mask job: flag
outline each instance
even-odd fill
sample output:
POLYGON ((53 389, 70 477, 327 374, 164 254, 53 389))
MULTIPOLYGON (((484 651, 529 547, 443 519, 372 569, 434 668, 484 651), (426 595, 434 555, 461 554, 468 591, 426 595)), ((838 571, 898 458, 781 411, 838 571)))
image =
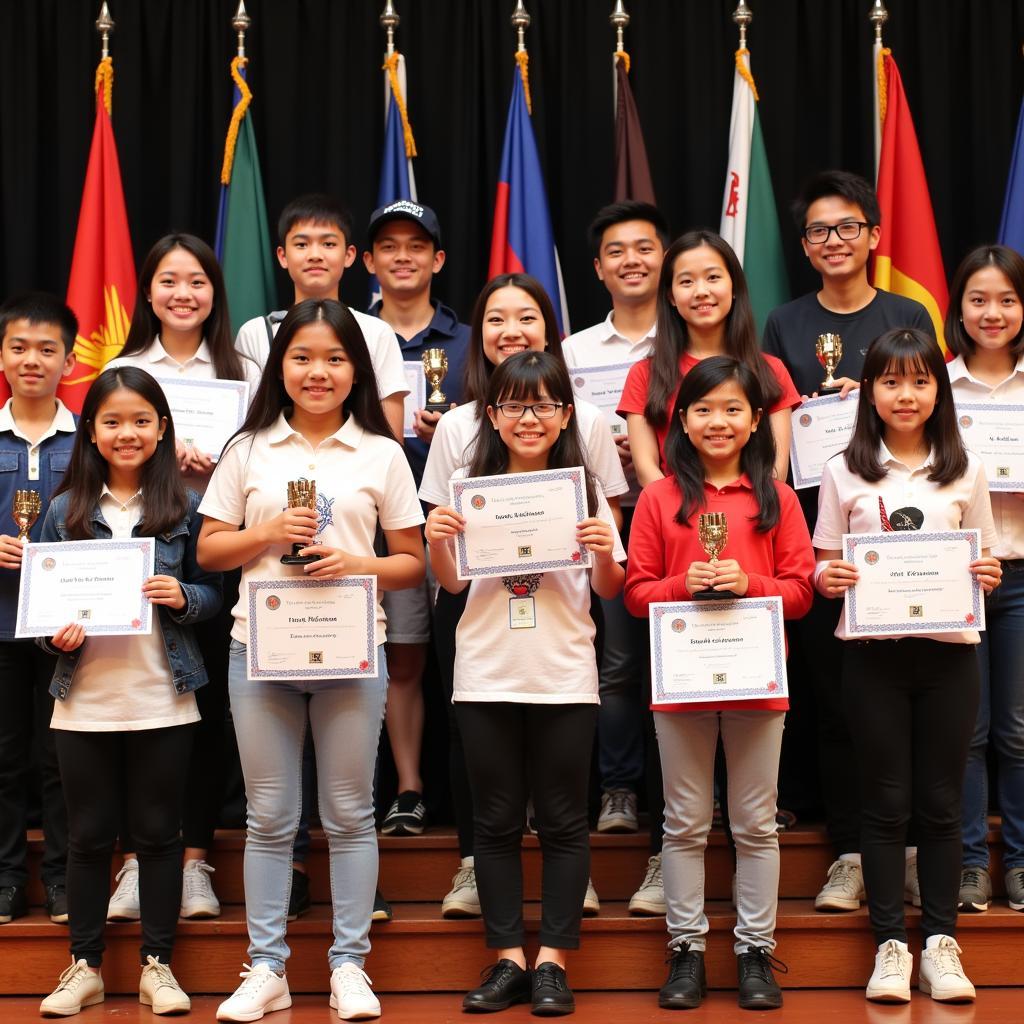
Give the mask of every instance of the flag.
POLYGON ((276 307, 277 299, 271 255, 271 238, 268 225, 262 180, 252 120, 248 114, 252 95, 245 78, 246 57, 235 57, 231 64, 231 75, 235 84, 232 114, 227 133, 221 177, 221 189, 214 248, 223 270, 234 334, 248 319, 263 316, 276 307))
POLYGON ((108 361, 116 356, 125 343, 136 296, 136 274, 117 153, 110 114, 111 110, 113 77, 112 58, 104 57, 96 72, 96 116, 74 246, 66 300, 79 320, 79 332, 75 342, 76 364, 71 374, 61 384, 57 394, 70 409, 80 411, 84 397, 92 382, 108 361))
POLYGON ((621 51, 615 54, 615 172, 614 201, 635 200, 656 205, 654 189, 639 117, 629 81, 629 55, 621 51))
POLYGON ((1024 255, 1024 103, 1022 103, 1006 189, 998 237, 999 243, 1010 247, 1024 255))
POLYGON ((878 169, 877 190, 881 216, 881 239, 874 253, 873 286, 915 299, 924 306, 933 322, 936 336, 944 350, 943 319, 948 301, 946 278, 925 174, 909 107, 897 66, 887 48, 879 53, 878 114, 881 126, 881 144, 878 169))
POLYGON ((720 235, 731 245, 744 268, 758 331, 762 329, 769 312, 789 299, 790 294, 776 205, 757 106, 758 96, 749 65, 749 51, 743 48, 736 52, 733 96, 730 125, 730 145, 722 209, 720 235))
POLYGON ((525 61, 520 61, 514 77, 497 188, 488 277, 509 272, 528 273, 539 280, 552 300, 562 337, 569 333, 568 313, 540 163, 528 108, 525 87, 525 61))

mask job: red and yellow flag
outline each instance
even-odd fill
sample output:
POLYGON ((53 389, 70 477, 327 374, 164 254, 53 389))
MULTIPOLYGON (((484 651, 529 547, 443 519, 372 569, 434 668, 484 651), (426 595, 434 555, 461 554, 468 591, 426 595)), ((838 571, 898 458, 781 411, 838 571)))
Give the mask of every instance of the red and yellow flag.
POLYGON ((877 182, 877 191, 881 214, 881 238, 874 255, 874 286, 917 300, 926 308, 934 324, 936 336, 944 351, 943 321, 948 301, 946 278, 925 174, 911 114, 897 66, 888 49, 882 49, 878 59, 878 114, 881 126, 881 142, 877 182))
POLYGON ((113 70, 111 58, 101 60, 96 75, 96 118, 88 163, 68 285, 67 302, 79 319, 79 332, 75 344, 76 366, 57 394, 69 408, 79 411, 88 388, 105 364, 119 352, 125 341, 136 296, 136 275, 117 153, 110 116, 113 70))

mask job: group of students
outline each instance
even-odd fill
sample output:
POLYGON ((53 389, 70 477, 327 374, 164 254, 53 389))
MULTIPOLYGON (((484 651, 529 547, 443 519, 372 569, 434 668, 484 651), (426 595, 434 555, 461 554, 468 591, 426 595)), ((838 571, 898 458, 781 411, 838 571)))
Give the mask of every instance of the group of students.
POLYGON ((659 211, 641 202, 606 207, 592 225, 596 270, 613 300, 607 321, 562 341, 550 298, 531 276, 502 274, 483 287, 466 327, 429 293, 444 258, 436 215, 407 201, 374 212, 365 259, 384 296, 368 316, 338 302, 338 281, 356 256, 351 223, 329 198, 302 196, 282 213, 278 257, 295 284, 295 304, 230 334, 223 281, 210 248, 191 235, 167 235, 146 258, 126 348, 95 380, 76 419, 54 396, 73 366, 74 315, 54 298, 17 296, 0 309, 0 356, 13 396, 0 412, 1 501, 25 486, 41 491, 43 508, 31 540, 154 536, 157 572, 143 590, 157 610, 152 636, 101 638, 70 622, 39 648, 12 635, 22 543, 0 536, 3 683, 21 703, 0 734, 0 921, 24 914, 24 725, 35 714, 43 749, 44 875, 50 917, 69 920, 72 961, 40 1012, 65 1017, 101 1000, 107 879, 117 837, 136 854, 121 870, 137 887, 142 930, 140 1000, 162 1014, 190 1008, 170 968, 178 912, 217 913, 207 862, 217 807, 200 799, 220 769, 225 701, 230 700, 248 807, 244 872, 250 962, 217 1019, 247 1022, 289 1005, 286 929, 297 884, 294 844, 311 797, 303 778, 307 733, 313 737, 320 818, 328 842, 332 892, 331 1005, 345 1021, 380 1015, 365 967, 378 876, 373 779, 382 724, 387 724, 400 784, 382 830, 413 834, 425 825, 418 755, 424 710, 419 686, 431 637, 450 706, 451 786, 462 859, 443 912, 481 915, 494 962, 462 1008, 485 1013, 528 1001, 538 1016, 573 1012, 565 954, 579 945, 583 908, 598 901, 589 880, 588 786, 595 734, 603 793, 599 826, 634 827, 647 746, 653 850, 636 909, 667 915, 669 974, 657 1000, 667 1009, 698 1007, 706 992, 703 858, 718 789, 735 851, 739 1005, 762 1010, 783 1005, 773 969, 779 874, 778 773, 788 699, 734 700, 650 709, 641 672, 647 606, 712 588, 746 597, 779 596, 816 699, 826 814, 837 857, 816 903, 820 910, 854 909, 866 897, 878 949, 866 996, 896 1003, 911 999, 904 892, 922 905, 921 989, 940 1001, 974 999, 956 940, 956 911, 988 908, 986 749, 990 734, 998 759, 1009 903, 1024 910, 1024 691, 1017 638, 1024 515, 1018 495, 989 494, 981 461, 962 447, 953 395, 1012 403, 1024 385, 1024 259, 997 245, 972 251, 955 275, 945 335, 957 359, 946 365, 923 307, 869 287, 865 265, 883 230, 871 186, 853 174, 829 171, 811 180, 794 207, 805 253, 823 281, 820 290, 775 310, 759 343, 744 273, 730 246, 711 231, 689 231, 671 245, 659 211), (843 533, 979 528, 983 552, 969 567, 988 596, 988 628, 922 637, 846 637, 837 600, 858 578, 840 550, 843 533), (576 537, 591 553, 591 569, 460 581, 452 547, 465 522, 448 500, 452 479, 585 466, 586 511, 576 537), (323 581, 364 573, 377 577, 377 675, 358 679, 247 680, 248 582, 302 575, 323 581), (796 494, 786 483, 791 411, 820 385, 813 340, 826 329, 843 335, 842 396, 859 404, 850 447, 827 463, 821 487, 796 494), (158 378, 180 374, 250 381, 253 395, 245 421, 220 454, 182 444, 158 378), (412 410, 406 447, 403 361, 430 346, 448 352, 450 411, 412 410), (628 430, 614 435, 603 412, 574 394, 571 368, 632 362, 618 408, 628 430), (540 839, 543 871, 539 948, 531 966, 525 952, 520 845, 528 812, 540 839), (728 513, 726 556, 709 562, 696 533, 698 512, 728 513), (316 508, 283 508, 286 484, 298 474, 317 481, 316 508), (509 601, 531 599, 529 643, 510 628, 509 601), (293 545, 315 562, 282 566, 293 545))

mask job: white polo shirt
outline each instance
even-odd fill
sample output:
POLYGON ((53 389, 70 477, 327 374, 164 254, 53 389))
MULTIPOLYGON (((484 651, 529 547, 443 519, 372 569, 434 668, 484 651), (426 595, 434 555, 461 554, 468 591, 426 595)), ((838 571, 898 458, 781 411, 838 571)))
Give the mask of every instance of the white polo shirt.
MULTIPOLYGON (((991 549, 998 543, 983 465, 977 456, 968 451, 968 468, 964 475, 950 484, 940 485, 927 479, 932 467, 932 452, 921 466, 912 470, 892 455, 883 443, 880 447, 880 460, 887 473, 881 480, 871 483, 850 471, 842 454, 835 455, 825 464, 819 495, 819 510, 813 538, 814 548, 825 550, 841 550, 843 533, 863 534, 883 532, 879 498, 883 501, 889 521, 904 510, 914 519, 921 517, 920 530, 929 532, 980 529, 982 549, 991 549)), ((975 629, 956 632, 917 635, 945 642, 979 644, 979 634, 975 629)), ((845 627, 845 616, 841 616, 835 634, 840 639, 849 639, 845 627)))
MULTIPOLYGON (((360 328, 366 343, 377 380, 379 396, 383 399, 397 394, 406 395, 409 391, 405 375, 400 347, 394 330, 382 320, 348 307, 360 328)), ((255 361, 261 371, 265 367, 270 348, 270 339, 267 332, 267 320, 263 317, 256 317, 243 324, 235 340, 235 347, 243 355, 255 361)), ((271 328, 275 336, 287 311, 277 311, 269 315, 271 328)))
MULTIPOLYGON (((374 556, 374 538, 378 522, 385 531, 421 525, 424 519, 410 468, 401 447, 394 440, 366 432, 351 414, 339 430, 313 448, 303 435, 294 430, 282 412, 272 427, 235 440, 219 461, 198 511, 204 515, 232 525, 251 527, 272 520, 286 508, 287 481, 303 478, 317 481, 318 529, 315 542, 365 557, 374 556)), ((303 575, 302 566, 283 566, 279 558, 290 550, 290 544, 273 544, 242 567, 240 598, 233 611, 232 638, 248 644, 248 581, 271 580, 303 575)), ((385 642, 385 614, 377 602, 377 645, 385 642)))
MULTIPOLYGON (((158 379, 180 377, 184 379, 201 380, 217 379, 211 352, 204 338, 194 355, 183 362, 178 361, 166 351, 158 334, 144 351, 125 356, 119 355, 104 365, 103 370, 125 366, 132 366, 145 370, 158 379)), ((241 360, 245 380, 250 384, 250 401, 261 378, 263 364, 243 356, 241 360)))
MULTIPOLYGON (((443 414, 436 428, 429 450, 419 492, 421 501, 435 505, 447 505, 449 501, 449 482, 457 470, 469 465, 480 427, 477 421, 478 403, 471 401, 443 414)), ((581 441, 585 448, 587 467, 596 479, 599 488, 607 498, 627 493, 628 487, 607 422, 597 407, 588 402, 580 402, 574 406, 581 441)), ((492 429, 489 420, 485 429, 492 429)))
MULTIPOLYGON (((1024 404, 1024 355, 1022 355, 1010 375, 994 387, 972 376, 962 355, 946 364, 955 400, 977 402, 989 401, 997 403, 1024 404)), ((992 553, 1002 559, 1024 559, 1024 500, 1017 494, 995 491, 989 493, 996 530, 999 536, 998 542, 993 547, 992 553)))
POLYGON ((648 355, 653 346, 656 334, 656 324, 652 324, 650 329, 642 338, 635 342, 619 334, 614 324, 614 311, 610 311, 604 321, 568 336, 562 343, 561 349, 568 367, 602 366, 622 362, 635 362, 648 355))

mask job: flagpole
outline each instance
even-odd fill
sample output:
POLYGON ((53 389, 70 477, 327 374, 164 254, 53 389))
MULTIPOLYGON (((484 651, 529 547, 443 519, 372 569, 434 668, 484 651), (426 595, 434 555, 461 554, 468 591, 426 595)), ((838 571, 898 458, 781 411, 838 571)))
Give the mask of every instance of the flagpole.
POLYGON ((246 59, 245 44, 245 39, 246 33, 252 22, 251 18, 247 13, 245 6, 244 0, 240 0, 231 24, 238 34, 237 45, 237 57, 243 60, 246 59))
POLYGON ((876 178, 877 179, 881 149, 881 114, 879 102, 879 64, 883 47, 882 30, 889 16, 883 0, 874 0, 872 7, 868 15, 868 19, 874 26, 875 35, 873 47, 872 89, 873 95, 875 164, 876 178))
POLYGON ((525 7, 524 0, 517 0, 515 8, 511 17, 511 23, 517 32, 517 52, 521 53, 526 52, 525 32, 531 23, 531 17, 525 7))
POLYGON ((753 20, 753 13, 745 0, 739 0, 735 10, 730 17, 738 27, 739 31, 739 49, 746 49, 747 42, 746 37, 747 28, 753 20))
POLYGON ((101 35, 101 59, 106 59, 110 56, 109 49, 109 38, 115 27, 115 22, 111 16, 107 2, 103 1, 98 17, 95 23, 96 31, 101 35))
POLYGON ((381 27, 385 29, 387 35, 386 42, 386 55, 390 56, 395 52, 394 45, 394 34, 395 30, 399 25, 401 20, 394 7, 392 0, 386 0, 385 8, 380 16, 379 20, 381 27))
POLYGON ((624 54, 624 31, 630 21, 630 16, 625 8, 624 0, 616 0, 612 13, 609 17, 609 21, 616 32, 616 45, 613 54, 613 120, 616 115, 618 99, 618 89, 617 76, 615 72, 616 64, 620 54, 624 54))

